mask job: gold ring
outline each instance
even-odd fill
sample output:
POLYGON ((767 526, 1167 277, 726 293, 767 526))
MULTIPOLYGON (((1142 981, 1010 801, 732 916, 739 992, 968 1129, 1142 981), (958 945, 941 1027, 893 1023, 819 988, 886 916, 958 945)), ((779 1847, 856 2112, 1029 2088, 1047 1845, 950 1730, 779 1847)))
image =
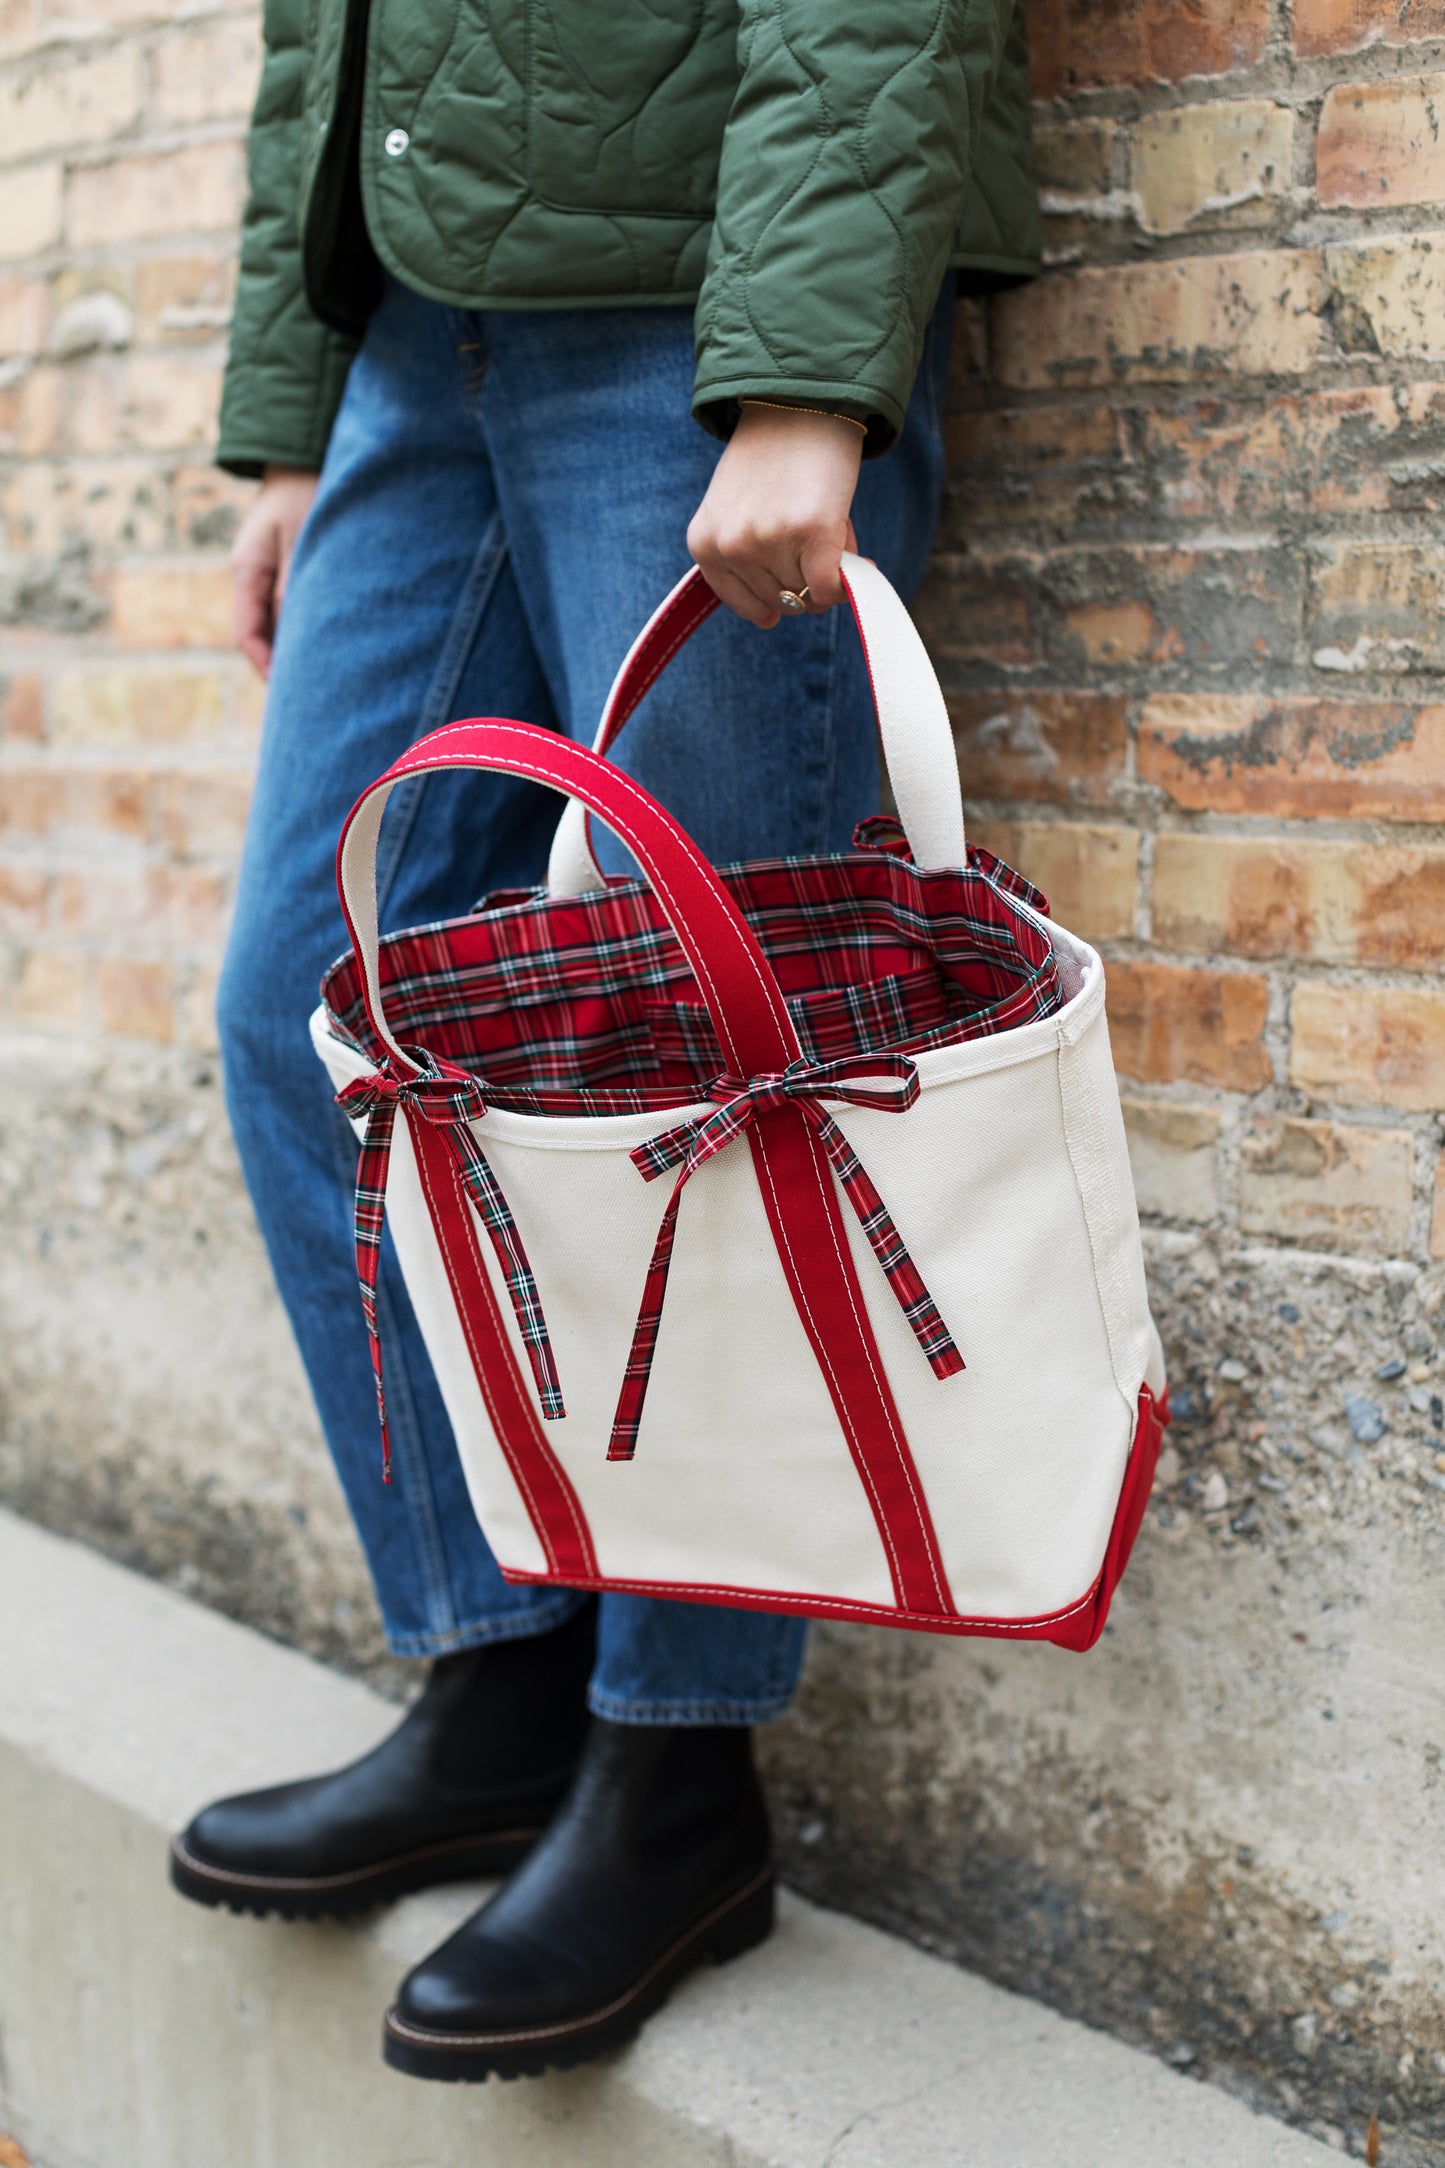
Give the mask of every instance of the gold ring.
POLYGON ((810 591, 808 585, 803 585, 800 590, 781 589, 778 598, 780 608, 790 614, 798 614, 805 610, 810 591))

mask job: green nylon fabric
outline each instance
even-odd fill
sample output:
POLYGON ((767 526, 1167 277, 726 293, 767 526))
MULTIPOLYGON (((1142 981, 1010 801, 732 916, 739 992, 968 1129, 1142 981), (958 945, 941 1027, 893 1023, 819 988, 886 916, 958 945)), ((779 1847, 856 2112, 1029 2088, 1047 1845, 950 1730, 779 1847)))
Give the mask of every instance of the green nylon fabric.
POLYGON ((265 58, 249 141, 250 182, 218 457, 233 472, 257 474, 264 462, 319 467, 354 349, 385 268, 414 290, 463 307, 532 308, 695 302, 697 418, 725 436, 744 395, 839 407, 869 421, 869 452, 886 449, 899 431, 938 283, 950 263, 976 288, 1015 281, 1038 270, 1040 239, 1021 0, 605 0, 369 0, 264 0, 265 58))

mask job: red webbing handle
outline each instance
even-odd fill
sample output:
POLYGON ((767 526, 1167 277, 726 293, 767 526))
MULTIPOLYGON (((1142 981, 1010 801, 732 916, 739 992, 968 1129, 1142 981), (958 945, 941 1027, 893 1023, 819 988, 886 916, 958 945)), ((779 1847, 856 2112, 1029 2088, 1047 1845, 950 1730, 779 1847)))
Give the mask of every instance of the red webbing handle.
POLYGON ((391 791, 408 776, 467 768, 524 776, 575 798, 596 814, 631 852, 677 936, 709 1011, 731 1073, 741 1078, 777 1070, 800 1057, 801 1049, 780 988, 757 940, 714 872, 685 831, 640 785, 599 755, 545 728, 497 719, 473 719, 448 725, 423 737, 362 795, 347 818, 338 850, 338 887, 352 942, 363 969, 367 1011, 373 1027, 403 1074, 413 1068, 387 1026, 380 992, 375 857, 382 816, 391 791))
POLYGON ((642 629, 621 666, 606 701, 592 749, 604 755, 659 676, 695 631, 720 607, 720 599, 707 584, 699 568, 694 566, 684 575, 642 629))

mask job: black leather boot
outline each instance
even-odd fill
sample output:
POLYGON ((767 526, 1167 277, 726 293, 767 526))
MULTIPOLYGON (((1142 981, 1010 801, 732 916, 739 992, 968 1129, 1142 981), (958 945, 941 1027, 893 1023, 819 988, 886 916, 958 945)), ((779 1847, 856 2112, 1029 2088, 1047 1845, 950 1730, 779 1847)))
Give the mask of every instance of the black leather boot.
POLYGON ((595 1606, 549 1633, 503 1641, 435 1661, 425 1690, 395 1730, 364 1758, 334 1773, 221 1800, 204 1809, 171 1844, 171 1879, 186 1897, 241 1912, 309 1918, 347 1913, 431 1884, 509 1871, 536 1841, 567 1790, 587 1733, 586 1691, 593 1659, 595 1606))
POLYGON ((406 1978, 384 2025, 384 2059, 414 2076, 454 2081, 525 2075, 584 2062, 634 2035, 687 1969, 741 1954, 768 1936, 774 1915, 768 1816, 752 1758, 750 1733, 742 1728, 628 1726, 595 1719, 572 1789, 545 1836, 500 1892, 406 1978))

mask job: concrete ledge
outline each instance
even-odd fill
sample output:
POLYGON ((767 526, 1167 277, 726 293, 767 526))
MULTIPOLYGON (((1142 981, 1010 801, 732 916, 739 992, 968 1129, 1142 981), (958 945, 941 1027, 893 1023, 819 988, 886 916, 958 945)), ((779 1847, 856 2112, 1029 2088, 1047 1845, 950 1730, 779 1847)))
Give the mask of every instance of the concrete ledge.
POLYGON ((477 1902, 477 1890, 428 1893, 356 1927, 298 1926, 213 1915, 175 1898, 164 1881, 165 1834, 210 1794, 304 1772, 362 1751, 395 1719, 371 1693, 81 1549, 0 1513, 0 2125, 23 2142, 40 2168, 628 2168, 1272 2168, 1313 2168, 1330 2150, 1143 2056, 857 1923, 788 1899, 776 1940, 754 1958, 692 1979, 636 2046, 593 2068, 537 2081, 463 2088, 421 2085, 385 2070, 378 2057, 379 2018, 399 1974, 477 1902))

